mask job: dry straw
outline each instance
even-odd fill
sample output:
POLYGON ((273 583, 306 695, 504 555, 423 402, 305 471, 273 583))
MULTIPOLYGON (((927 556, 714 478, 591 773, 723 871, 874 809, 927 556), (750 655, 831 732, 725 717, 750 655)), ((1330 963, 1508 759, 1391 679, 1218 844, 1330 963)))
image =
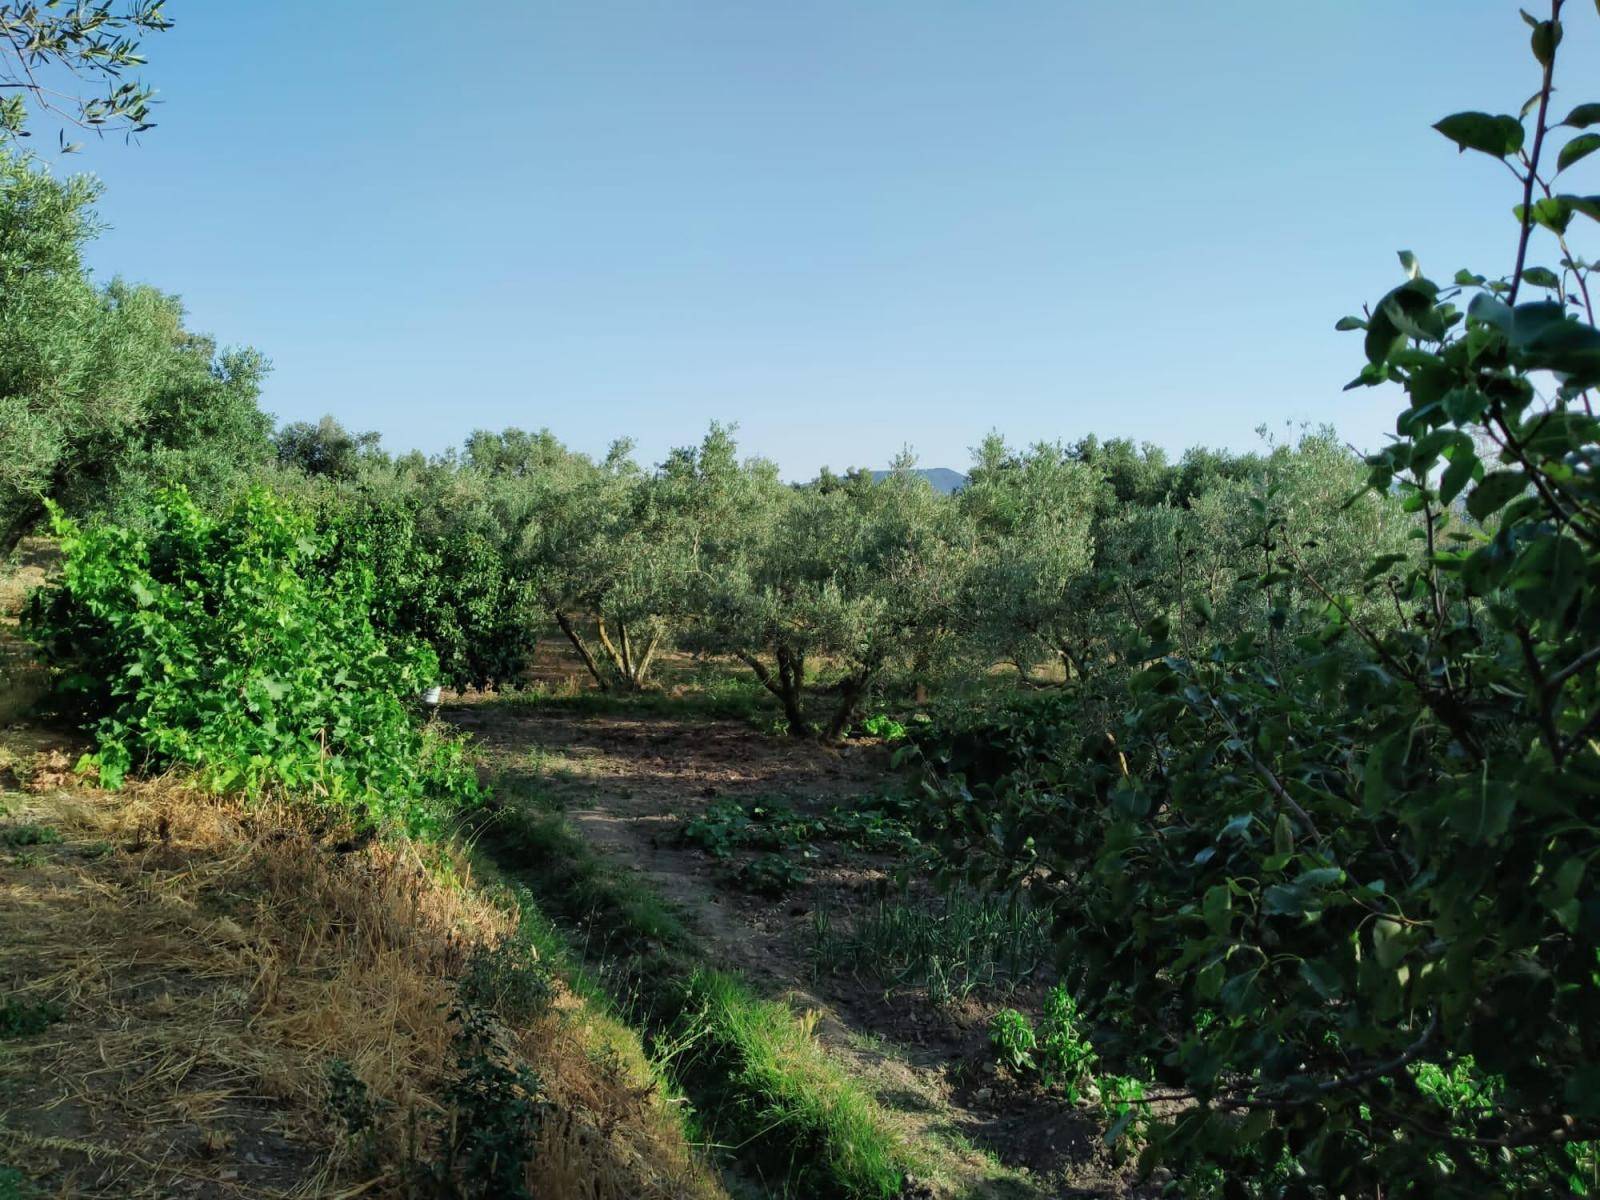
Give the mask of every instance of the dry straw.
MULTIPOLYGON (((240 807, 163 780, 115 794, 65 788, 38 758, 16 773, 43 786, 33 794, 8 793, 6 826, 49 824, 62 841, 0 856, 0 987, 18 1004, 55 1006, 62 1018, 37 1036, 0 1044, 0 1157, 34 1175, 60 1196, 377 1197, 417 1195, 415 1163, 428 1158, 448 1117, 440 1100, 452 1059, 447 1014, 455 977, 471 947, 510 936, 517 918, 475 888, 462 858, 404 843, 374 842, 352 849, 290 807, 240 807), (328 1068, 341 1060, 377 1103, 376 1129, 364 1139, 346 1136, 329 1107, 328 1068)), ((549 1013, 517 1028, 501 1028, 499 1053, 536 1071, 553 1106, 530 1162, 528 1185, 532 1195, 591 1199, 718 1196, 721 1190, 694 1155, 636 1049, 618 1048, 617 1031, 565 992, 549 1013)))

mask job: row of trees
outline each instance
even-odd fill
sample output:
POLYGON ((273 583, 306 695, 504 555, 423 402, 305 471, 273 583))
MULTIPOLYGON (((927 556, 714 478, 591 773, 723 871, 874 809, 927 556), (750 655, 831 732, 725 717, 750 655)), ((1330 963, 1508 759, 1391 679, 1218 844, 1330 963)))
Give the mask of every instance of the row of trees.
POLYGON ((862 471, 789 486, 769 461, 741 461, 730 429, 714 425, 700 444, 675 451, 654 470, 641 469, 621 442, 599 461, 565 448, 547 432, 474 433, 458 455, 390 459, 332 423, 281 434, 279 483, 345 532, 340 550, 373 560, 390 591, 374 615, 383 625, 433 641, 452 683, 483 685, 515 679, 541 626, 560 633, 603 690, 641 690, 669 646, 719 654, 740 662, 772 693, 793 733, 841 736, 872 692, 889 682, 934 687, 1004 665, 1024 679, 1113 678, 1127 667, 1122 634, 1161 614, 1177 624, 1236 630, 1268 610, 1292 611, 1297 585, 1288 581, 1263 593, 1251 573, 1272 552, 1260 544, 1257 508, 1266 504, 1308 541, 1341 587, 1370 555, 1399 547, 1414 522, 1393 502, 1370 496, 1350 505, 1365 467, 1324 433, 1247 456, 1196 452, 1171 465, 1154 449, 1089 441, 1016 450, 994 435, 976 450, 970 485, 949 498, 935 493, 905 461, 880 480, 862 471), (817 712, 818 682, 826 683, 827 703, 817 712))
POLYGON ((930 686, 1007 663, 1026 677, 1048 663, 1075 677, 1120 663, 1116 633, 1159 614, 1231 624, 1272 598, 1239 583, 1249 504, 1275 485, 1277 509, 1319 543, 1336 585, 1364 556, 1402 536, 1408 520, 1377 497, 1341 509, 1359 483, 1360 463, 1323 434, 1247 456, 1197 452, 1169 465, 1158 452, 1121 442, 1011 448, 995 435, 976 450, 970 485, 953 498, 938 496, 903 463, 880 482, 862 471, 788 486, 770 462, 740 459, 731 429, 721 426, 647 470, 624 440, 598 459, 568 449, 547 432, 476 432, 447 456, 384 455, 374 434, 349 433, 331 418, 277 430, 257 402, 266 361, 252 350, 224 350, 185 328, 179 300, 142 285, 94 283, 81 256, 97 229, 94 182, 55 178, 34 161, 0 150, 0 553, 41 524, 49 498, 68 516, 140 525, 160 489, 182 483, 200 508, 218 511, 252 482, 268 482, 331 531, 324 567, 335 571, 361 558, 380 580, 371 615, 381 630, 430 642, 448 683, 483 686, 516 680, 541 633, 558 632, 603 689, 644 689, 669 647, 719 653, 741 662, 771 692, 793 732, 836 737, 888 678, 930 686), (832 691, 818 711, 818 672, 832 691))

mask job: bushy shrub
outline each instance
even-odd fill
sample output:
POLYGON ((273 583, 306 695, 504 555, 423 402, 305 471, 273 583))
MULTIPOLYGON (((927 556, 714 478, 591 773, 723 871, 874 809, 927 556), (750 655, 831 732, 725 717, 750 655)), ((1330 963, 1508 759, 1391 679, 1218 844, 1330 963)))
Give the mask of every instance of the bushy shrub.
POLYGON ((935 776, 934 833, 954 871, 996 883, 1026 877, 1052 906, 1107 1055, 1194 1102, 1154 1127, 1148 1156, 1182 1165, 1185 1195, 1243 1197, 1366 1195, 1537 1196, 1582 1193, 1594 1184, 1600 1136, 1600 822, 1600 422, 1594 415, 1600 352, 1586 264, 1568 243, 1600 216, 1600 200, 1550 186, 1600 146, 1597 134, 1562 134, 1600 122, 1600 104, 1580 103, 1563 122, 1550 106, 1562 0, 1545 21, 1526 13, 1542 85, 1520 117, 1457 112, 1435 127, 1455 144, 1497 160, 1520 180, 1512 271, 1501 279, 1462 270, 1442 285, 1402 251, 1402 282, 1339 329, 1363 331, 1366 363, 1351 386, 1392 385, 1404 398, 1391 443, 1368 459, 1367 489, 1345 509, 1370 508, 1337 555, 1294 497, 1300 476, 1268 470, 1224 510, 1191 509, 1242 536, 1181 545, 1166 605, 1124 578, 1132 636, 1116 644, 1125 681, 1111 706, 1080 707, 1078 687, 1064 688, 1055 742, 1030 714, 922 742, 935 776), (1386 510, 1398 505, 1412 523, 1404 548, 1380 551, 1386 510), (1232 571, 1219 573, 1217 547, 1238 549, 1232 571))
POLYGON ((370 616, 377 631, 394 642, 423 641, 433 649, 439 661, 438 681, 456 688, 482 687, 514 681, 530 663, 544 615, 531 583, 517 572, 491 540, 465 520, 441 521, 438 510, 447 498, 434 494, 431 480, 408 480, 382 490, 370 486, 353 495, 337 496, 326 507, 330 534, 325 562, 330 570, 365 567, 373 574, 370 616))
POLYGON ((64 556, 60 581, 31 600, 25 627, 57 674, 57 698, 89 723, 97 746, 82 764, 112 788, 130 771, 188 766, 211 788, 255 794, 278 789, 336 805, 363 819, 397 823, 416 833, 437 827, 454 809, 478 801, 479 789, 457 742, 417 724, 412 699, 437 676, 437 660, 425 646, 393 648, 375 633, 367 614, 372 588, 370 574, 356 565, 327 578, 313 569, 320 543, 312 525, 266 491, 250 490, 217 517, 204 515, 182 490, 162 494, 143 534, 116 525, 81 526, 56 514, 55 528, 64 556))
POLYGON ((519 1023, 531 1020, 548 1011, 556 995, 554 975, 547 963, 540 959, 533 946, 518 938, 507 938, 493 945, 478 944, 471 951, 457 986, 463 1005, 490 1010, 506 1021, 519 1023))

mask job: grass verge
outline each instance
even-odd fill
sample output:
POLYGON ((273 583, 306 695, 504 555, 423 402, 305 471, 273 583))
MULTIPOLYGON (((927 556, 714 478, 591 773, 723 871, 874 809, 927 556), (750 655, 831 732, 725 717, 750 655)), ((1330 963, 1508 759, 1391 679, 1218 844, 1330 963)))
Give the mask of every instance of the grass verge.
POLYGON ((746 1168, 781 1195, 849 1199, 899 1196, 907 1173, 917 1167, 914 1152, 876 1101, 828 1059, 809 1022, 783 1004, 761 998, 734 976, 702 967, 703 951, 682 921, 641 880, 615 872, 559 814, 526 809, 501 809, 483 830, 480 846, 498 866, 531 891, 540 906, 566 923, 587 961, 601 965, 596 981, 653 1034, 670 1078, 696 1105, 706 1138, 727 1147, 746 1168))

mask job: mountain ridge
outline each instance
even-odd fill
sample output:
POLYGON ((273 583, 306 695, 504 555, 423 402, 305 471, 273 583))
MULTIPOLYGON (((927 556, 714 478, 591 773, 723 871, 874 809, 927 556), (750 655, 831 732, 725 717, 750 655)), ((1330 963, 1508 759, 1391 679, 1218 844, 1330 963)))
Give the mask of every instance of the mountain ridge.
MULTIPOLYGON (((912 473, 927 480, 934 490, 945 495, 951 494, 961 489, 968 481, 968 477, 963 473, 943 467, 915 469, 912 473)), ((887 470, 873 470, 872 475, 875 480, 880 480, 893 473, 887 470)))

